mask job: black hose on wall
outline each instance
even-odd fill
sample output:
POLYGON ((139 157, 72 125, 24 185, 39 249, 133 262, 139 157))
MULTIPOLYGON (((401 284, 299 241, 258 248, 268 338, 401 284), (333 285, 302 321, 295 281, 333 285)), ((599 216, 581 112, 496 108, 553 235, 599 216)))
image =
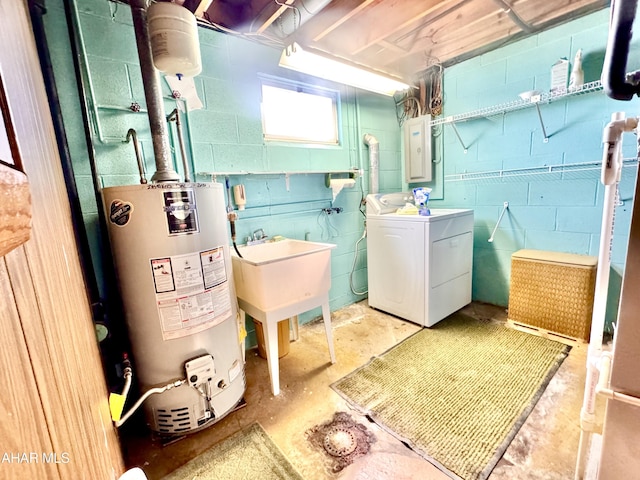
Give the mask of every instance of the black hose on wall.
POLYGON ((631 100, 635 94, 640 94, 640 87, 636 84, 628 82, 626 76, 627 62, 629 57, 633 26, 637 9, 637 0, 617 0, 611 4, 610 26, 602 74, 602 80, 605 92, 609 97, 618 100, 631 100))
POLYGON ((64 177, 70 205, 75 237, 79 252, 82 269, 93 312, 96 320, 96 309, 101 308, 101 301, 97 282, 95 276, 93 263, 91 257, 87 233, 84 223, 68 144, 55 80, 44 27, 43 16, 46 12, 45 0, 29 0, 29 6, 30 16, 46 91, 64 177))
POLYGON ((79 253, 79 257, 92 310, 94 322, 105 324, 109 331, 109 337, 99 344, 106 376, 110 386, 121 382, 119 365, 122 360, 122 351, 128 350, 128 339, 124 325, 121 302, 117 289, 116 277, 111 254, 97 173, 94 145, 91 136, 88 110, 83 79, 79 62, 76 32, 69 2, 64 2, 65 12, 74 64, 75 76, 81 108, 88 157, 92 174, 93 184, 98 213, 98 239, 101 246, 101 255, 104 260, 103 269, 107 290, 103 299, 97 282, 95 266, 92 260, 87 230, 83 218, 61 107, 48 45, 43 17, 46 13, 45 0, 28 0, 32 26, 50 109, 70 205, 75 237, 79 253))

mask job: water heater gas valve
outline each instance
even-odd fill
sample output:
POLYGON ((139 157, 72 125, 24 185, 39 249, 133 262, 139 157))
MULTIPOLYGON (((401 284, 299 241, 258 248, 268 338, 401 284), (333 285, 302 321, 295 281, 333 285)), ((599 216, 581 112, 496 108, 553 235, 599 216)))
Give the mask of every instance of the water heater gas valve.
POLYGON ((212 381, 215 374, 215 368, 213 356, 209 354, 206 354, 188 361, 185 364, 186 377, 188 382, 192 387, 197 388, 212 381))

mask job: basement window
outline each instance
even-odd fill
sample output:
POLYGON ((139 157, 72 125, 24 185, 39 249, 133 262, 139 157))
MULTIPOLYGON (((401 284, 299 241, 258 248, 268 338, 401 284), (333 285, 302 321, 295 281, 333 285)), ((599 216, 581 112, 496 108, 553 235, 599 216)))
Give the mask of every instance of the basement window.
POLYGON ((267 141, 293 142, 298 143, 328 145, 339 145, 338 115, 339 105, 339 92, 287 80, 262 77, 262 100, 261 105, 262 115, 263 137, 267 141))

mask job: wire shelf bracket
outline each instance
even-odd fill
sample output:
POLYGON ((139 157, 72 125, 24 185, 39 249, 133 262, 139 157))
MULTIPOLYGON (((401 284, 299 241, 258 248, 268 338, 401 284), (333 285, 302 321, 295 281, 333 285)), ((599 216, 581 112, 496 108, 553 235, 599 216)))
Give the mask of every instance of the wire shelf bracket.
POLYGON ((467 147, 462 139, 456 126, 455 123, 452 123, 450 124, 453 129, 456 136, 459 142, 463 148, 464 153, 466 154, 468 151, 468 147, 467 147))

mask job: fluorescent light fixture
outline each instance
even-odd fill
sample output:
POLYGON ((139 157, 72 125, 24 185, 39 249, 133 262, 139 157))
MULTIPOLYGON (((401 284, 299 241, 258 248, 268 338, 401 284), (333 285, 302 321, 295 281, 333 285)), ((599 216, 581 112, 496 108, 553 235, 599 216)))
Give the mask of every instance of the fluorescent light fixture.
POLYGON ((284 49, 279 62, 280 66, 318 77, 382 94, 391 96, 397 91, 409 89, 410 85, 392 77, 377 73, 316 53, 305 51, 296 42, 284 49))

